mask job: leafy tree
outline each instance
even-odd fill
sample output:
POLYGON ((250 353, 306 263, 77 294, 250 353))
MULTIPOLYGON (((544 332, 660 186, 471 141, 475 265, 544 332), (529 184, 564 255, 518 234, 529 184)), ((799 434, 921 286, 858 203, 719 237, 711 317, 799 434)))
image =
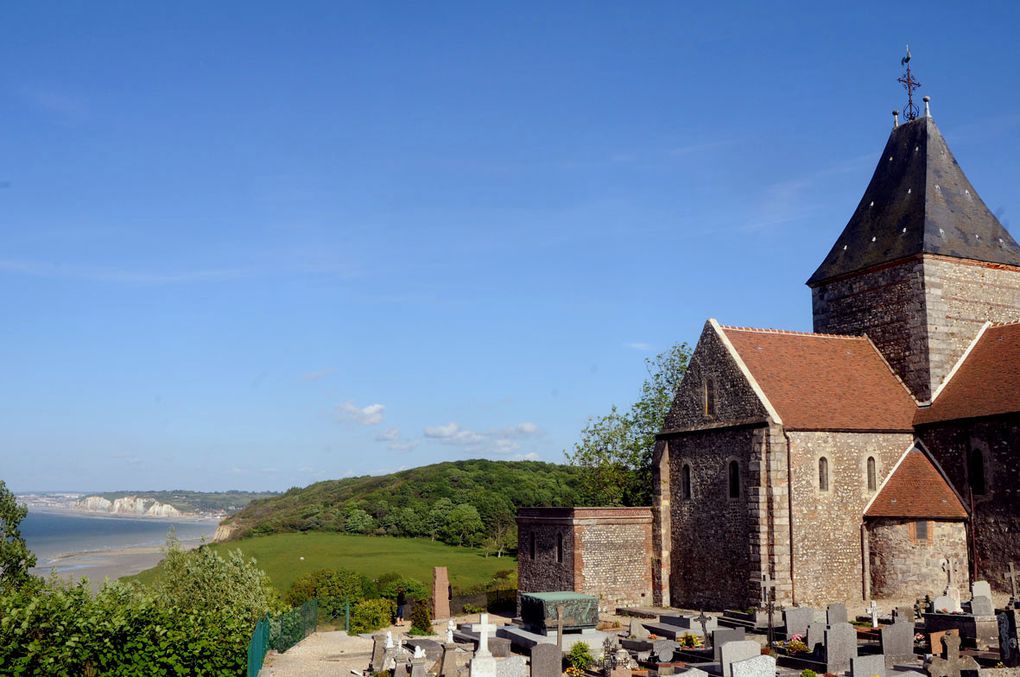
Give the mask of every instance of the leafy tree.
POLYGON ((450 514, 454 508, 453 502, 447 498, 441 498, 434 503, 429 511, 426 521, 426 529, 431 539, 434 540, 444 532, 448 524, 450 514))
POLYGON ((15 495, 9 490, 4 482, 0 479, 0 590, 18 588, 30 579, 29 569, 36 565, 36 557, 29 549, 20 531, 20 523, 28 515, 27 507, 18 504, 15 495))
POLYGON ((489 494, 481 493, 472 499, 472 504, 476 506, 484 526, 488 544, 497 552, 497 556, 501 557, 506 549, 514 546, 517 540, 516 519, 516 509, 512 502, 505 496, 497 494, 489 494))
POLYGON ((320 611, 331 617, 338 617, 344 612, 346 602, 354 604, 364 598, 365 578, 358 573, 343 569, 320 569, 303 575, 294 581, 287 593, 287 602, 294 606, 298 606, 310 599, 318 599, 320 611))
POLYGON ((591 418, 581 433, 581 440, 566 455, 570 463, 586 470, 581 478, 581 492, 584 500, 590 505, 649 505, 652 497, 652 460, 656 434, 661 431, 677 389, 687 368, 691 352, 687 344, 678 344, 658 356, 644 360, 648 374, 642 386, 640 398, 625 412, 613 405, 608 415, 591 418))
POLYGON ((375 527, 375 521, 370 514, 359 508, 353 508, 346 514, 345 530, 350 533, 361 534, 366 534, 371 532, 375 527))
POLYGON ((484 528, 481 518, 475 506, 467 503, 463 503, 454 507, 448 514, 447 521, 442 533, 444 542, 460 545, 473 545, 479 540, 484 528))

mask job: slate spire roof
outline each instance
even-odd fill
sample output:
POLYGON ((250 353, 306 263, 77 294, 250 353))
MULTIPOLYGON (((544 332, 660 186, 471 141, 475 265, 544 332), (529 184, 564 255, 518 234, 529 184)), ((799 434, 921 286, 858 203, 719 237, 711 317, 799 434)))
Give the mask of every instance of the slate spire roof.
POLYGON ((963 172, 931 117, 925 116, 901 125, 892 131, 872 178, 856 210, 831 250, 807 283, 812 288, 825 281, 874 266, 925 253, 1020 267, 1020 247, 986 206, 963 172))

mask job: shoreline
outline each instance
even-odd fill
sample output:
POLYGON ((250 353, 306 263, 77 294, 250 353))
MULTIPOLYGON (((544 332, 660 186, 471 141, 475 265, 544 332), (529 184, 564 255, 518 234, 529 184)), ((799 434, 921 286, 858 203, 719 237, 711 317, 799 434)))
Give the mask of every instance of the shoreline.
POLYGON ((185 522, 214 522, 218 525, 225 517, 221 517, 191 513, 186 513, 174 516, 159 516, 139 514, 111 513, 50 506, 34 506, 26 503, 30 513, 51 514, 66 516, 77 516, 93 518, 132 519, 158 522, 159 521, 172 522, 176 521, 185 522))

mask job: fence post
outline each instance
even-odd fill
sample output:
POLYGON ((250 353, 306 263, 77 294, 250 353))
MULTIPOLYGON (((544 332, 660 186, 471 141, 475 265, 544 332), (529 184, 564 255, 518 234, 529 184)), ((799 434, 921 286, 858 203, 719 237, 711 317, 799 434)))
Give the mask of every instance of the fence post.
POLYGON ((349 634, 350 632, 350 603, 349 599, 345 601, 345 632, 349 634))

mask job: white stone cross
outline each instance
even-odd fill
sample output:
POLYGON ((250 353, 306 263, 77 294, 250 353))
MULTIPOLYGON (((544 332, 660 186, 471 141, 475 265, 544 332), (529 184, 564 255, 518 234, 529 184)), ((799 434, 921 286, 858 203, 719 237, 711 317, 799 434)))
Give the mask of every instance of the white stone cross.
POLYGON ((393 649, 394 647, 392 632, 387 630, 386 636, 385 649, 393 649))
POLYGON ((452 618, 448 622, 447 626, 446 643, 450 644, 454 643, 453 633, 456 626, 452 618))
POLYGON ((871 617, 872 627, 873 629, 879 627, 878 616, 878 609, 876 601, 871 601, 869 608, 871 617))
POLYGON ((475 656, 478 657, 490 657, 491 653, 488 648, 488 632, 491 630, 495 631, 496 626, 488 622, 489 616, 487 612, 480 615, 480 622, 475 628, 479 633, 479 646, 475 656))
POLYGON ((950 558, 943 559, 942 568, 947 574, 948 578, 947 586, 944 594, 948 595, 950 590, 954 588, 953 582, 953 573, 958 570, 957 564, 950 558))

